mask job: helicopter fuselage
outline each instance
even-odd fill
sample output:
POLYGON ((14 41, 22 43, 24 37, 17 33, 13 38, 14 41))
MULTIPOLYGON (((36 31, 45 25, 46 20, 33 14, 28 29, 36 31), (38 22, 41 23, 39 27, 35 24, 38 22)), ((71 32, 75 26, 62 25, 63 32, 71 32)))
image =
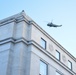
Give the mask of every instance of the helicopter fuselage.
POLYGON ((47 26, 52 27, 61 27, 63 25, 57 25, 52 23, 48 23, 47 26))

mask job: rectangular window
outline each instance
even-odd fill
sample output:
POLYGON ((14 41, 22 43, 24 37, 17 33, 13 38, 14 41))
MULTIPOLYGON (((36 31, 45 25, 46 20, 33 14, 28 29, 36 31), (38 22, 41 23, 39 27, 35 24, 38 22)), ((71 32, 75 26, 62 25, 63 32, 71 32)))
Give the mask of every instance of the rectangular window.
POLYGON ((56 72, 56 75, 62 75, 58 72, 56 72))
POLYGON ((47 75, 47 64, 42 61, 40 61, 40 74, 38 75, 47 75))
POLYGON ((46 42, 42 37, 41 39, 41 45, 45 50, 46 48, 46 42))
POLYGON ((56 50, 56 57, 60 62, 60 52, 56 50))
POLYGON ((72 70, 72 62, 68 60, 68 68, 72 70))

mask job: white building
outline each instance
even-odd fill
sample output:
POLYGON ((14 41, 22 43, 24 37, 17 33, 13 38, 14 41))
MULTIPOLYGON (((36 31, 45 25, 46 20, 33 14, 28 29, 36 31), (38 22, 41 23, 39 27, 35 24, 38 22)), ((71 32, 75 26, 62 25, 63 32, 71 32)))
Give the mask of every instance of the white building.
POLYGON ((14 15, 10 17, 6 18, 2 20, 0 20, 0 75, 76 75, 76 58, 74 57, 64 48, 55 40, 45 31, 37 24, 30 18, 24 13, 26 12, 21 12, 21 13, 14 15))

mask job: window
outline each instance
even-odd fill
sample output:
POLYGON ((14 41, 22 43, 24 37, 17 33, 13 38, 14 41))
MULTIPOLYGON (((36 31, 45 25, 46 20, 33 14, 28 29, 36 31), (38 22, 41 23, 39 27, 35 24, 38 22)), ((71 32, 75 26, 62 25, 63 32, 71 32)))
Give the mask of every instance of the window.
POLYGON ((47 75, 47 64, 42 61, 40 61, 40 74, 38 75, 47 75))
POLYGON ((68 60, 68 68, 72 70, 72 62, 68 60))
POLYGON ((60 52, 56 50, 56 57, 60 62, 60 52))
POLYGON ((58 72, 56 72, 56 75, 62 75, 58 72))
POLYGON ((46 48, 46 42, 42 37, 41 39, 41 45, 45 50, 46 48))

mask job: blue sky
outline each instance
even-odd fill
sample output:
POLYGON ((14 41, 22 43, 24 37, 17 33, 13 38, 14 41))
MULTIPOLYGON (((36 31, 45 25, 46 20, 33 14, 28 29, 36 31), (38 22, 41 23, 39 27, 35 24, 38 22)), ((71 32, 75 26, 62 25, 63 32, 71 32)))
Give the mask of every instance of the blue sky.
POLYGON ((73 55, 76 57, 76 37, 75 33, 76 29, 76 0, 0 0, 0 20, 7 17, 18 13, 22 11, 23 10, 25 10, 25 13, 29 16, 39 25, 47 32, 57 41, 67 50, 73 55), (60 28, 53 28, 47 27, 47 23, 52 21, 53 19, 53 23, 57 24, 61 24, 64 25, 60 28))

